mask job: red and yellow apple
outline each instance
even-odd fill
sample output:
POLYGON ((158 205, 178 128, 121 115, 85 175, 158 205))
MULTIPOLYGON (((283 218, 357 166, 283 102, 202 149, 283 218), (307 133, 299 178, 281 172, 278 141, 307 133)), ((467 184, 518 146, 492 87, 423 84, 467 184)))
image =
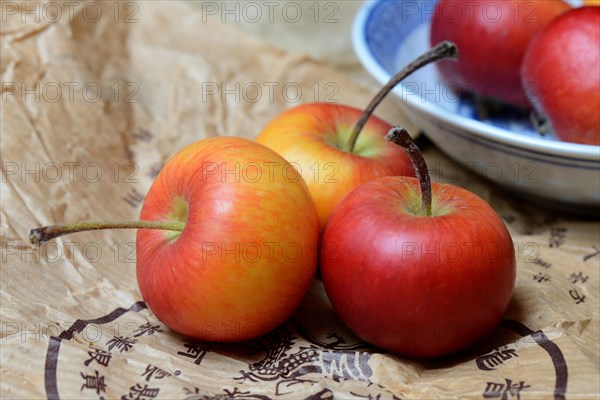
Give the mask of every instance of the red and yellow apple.
POLYGON ((275 152, 255 142, 240 138, 220 137, 196 142, 181 150, 163 167, 146 196, 140 216, 141 221, 73 224, 32 229, 31 240, 38 243, 63 234, 83 230, 109 228, 137 228, 137 279, 143 299, 158 318, 174 330, 200 340, 222 342, 243 341, 265 334, 288 319, 304 297, 316 270, 319 228, 316 210, 305 183, 293 167, 275 152))
POLYGON ((276 151, 297 168, 306 182, 314 200, 322 227, 336 204, 351 190, 360 184, 374 178, 391 175, 412 175, 413 171, 410 160, 403 150, 387 142, 385 136, 392 126, 371 114, 383 99, 400 81, 420 67, 443 58, 456 58, 457 54, 456 46, 449 42, 441 42, 409 64, 395 75, 391 79, 374 98, 364 111, 344 105, 321 103, 304 104, 288 110, 277 117, 259 134, 256 140, 276 151))
POLYGON ((352 189, 362 183, 376 177, 391 175, 411 175, 413 170, 410 160, 403 150, 385 141, 385 135, 392 126, 377 117, 371 117, 359 136, 352 153, 347 148, 353 128, 362 114, 361 110, 343 105, 320 103, 312 103, 298 106, 284 112, 269 123, 259 135, 256 140, 276 151, 289 161, 300 172, 312 195, 318 212, 320 224, 324 225, 331 211, 342 197, 352 189))

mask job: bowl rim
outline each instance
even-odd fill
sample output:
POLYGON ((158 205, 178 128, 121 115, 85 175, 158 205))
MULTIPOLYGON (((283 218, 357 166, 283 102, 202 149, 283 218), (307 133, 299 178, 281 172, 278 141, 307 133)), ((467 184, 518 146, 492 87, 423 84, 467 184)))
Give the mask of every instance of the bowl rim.
MULTIPOLYGON (((427 101, 412 101, 405 91, 403 85, 399 84, 393 89, 394 93, 402 99, 403 103, 423 113, 433 116, 443 123, 473 134, 484 140, 490 140, 513 147, 525 150, 568 158, 584 160, 591 160, 600 162, 600 146, 589 145, 542 139, 526 136, 497 127, 454 113, 427 101)), ((383 85, 388 82, 391 76, 375 58, 367 43, 366 36, 366 23, 374 8, 384 0, 368 0, 359 9, 354 19, 352 27, 352 43, 356 54, 363 67, 383 85)))

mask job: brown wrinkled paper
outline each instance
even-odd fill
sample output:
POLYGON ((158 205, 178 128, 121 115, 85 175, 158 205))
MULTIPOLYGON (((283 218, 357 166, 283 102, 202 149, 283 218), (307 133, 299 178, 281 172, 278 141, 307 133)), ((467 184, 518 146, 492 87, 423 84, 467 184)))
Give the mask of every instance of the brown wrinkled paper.
MULTIPOLYGON (((251 32, 222 21, 220 13, 208 15, 202 2, 9 2, 2 3, 1 62, 2 84, 1 153, 2 160, 1 221, 1 398, 46 398, 201 399, 210 398, 271 399, 392 398, 598 398, 599 389, 599 226, 585 218, 564 215, 520 199, 461 168, 429 144, 424 151, 435 180, 459 184, 487 199, 504 219, 514 238, 518 262, 518 275, 512 303, 500 327, 483 343, 460 354, 434 361, 422 361, 393 356, 361 342, 346 329, 333 312, 317 279, 293 319, 262 339, 238 345, 200 344, 169 330, 142 304, 135 277, 134 231, 98 232, 67 236, 36 250, 27 243, 29 228, 66 221, 137 218, 143 198, 157 172, 170 156, 187 144, 209 136, 236 135, 253 138, 267 122, 283 110, 301 102, 334 101, 364 108, 377 86, 362 87, 348 70, 348 41, 339 47, 340 38, 349 40, 349 2, 314 3, 325 13, 340 6, 339 25, 310 25, 312 38, 316 29, 327 29, 322 40, 311 43, 320 61, 298 52, 284 52, 258 38, 278 31, 271 25, 251 32), (24 8, 43 7, 32 14, 24 14, 24 8), (52 7, 61 7, 61 18, 52 7)), ((377 113, 394 124, 408 126, 401 107, 389 99, 377 113)), ((274 23, 284 30, 292 27, 275 14, 274 23)))

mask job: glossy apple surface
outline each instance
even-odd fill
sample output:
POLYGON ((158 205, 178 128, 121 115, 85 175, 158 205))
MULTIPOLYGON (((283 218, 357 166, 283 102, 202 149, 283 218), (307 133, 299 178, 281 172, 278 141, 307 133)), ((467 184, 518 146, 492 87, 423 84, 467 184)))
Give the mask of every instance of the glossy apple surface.
POLYGON ((359 135, 353 152, 348 152, 347 147, 353 128, 363 111, 348 106, 324 103, 310 103, 291 108, 272 120, 258 136, 256 140, 274 150, 296 167, 306 182, 316 206, 321 226, 324 225, 331 211, 343 196, 361 183, 377 177, 392 175, 405 175, 414 176, 412 165, 404 150, 386 141, 385 136, 392 126, 373 115, 359 135))
POLYGON ((532 41, 525 56, 521 71, 524 86, 534 88, 529 94, 533 105, 548 118, 553 131, 559 140, 600 146, 600 7, 588 6, 571 10, 557 18, 532 41))
POLYGON ((160 172, 147 195, 141 213, 141 220, 186 222, 183 231, 139 230, 137 234, 137 279, 144 300, 159 319, 176 331, 201 340, 224 342, 247 340, 268 332, 286 320, 294 311, 305 294, 316 270, 319 227, 315 208, 305 183, 290 165, 275 152, 257 143, 242 138, 220 137, 200 141, 190 145, 175 155, 160 172))
POLYGON ((560 0, 480 0, 476 1, 464 0, 440 0, 436 5, 431 25, 431 43, 435 44, 443 40, 451 40, 459 47, 459 62, 442 61, 437 66, 444 80, 449 84, 455 85, 462 91, 474 93, 481 96, 495 99, 521 107, 529 107, 527 97, 522 87, 519 72, 523 57, 531 39, 553 19, 570 8, 569 4, 560 0))
POLYGON ((440 356, 457 351, 471 345, 492 331, 500 321, 509 303, 515 280, 516 264, 512 240, 503 222, 489 205, 479 197, 459 187, 432 183, 432 216, 426 216, 421 213, 419 184, 417 179, 404 177, 383 177, 363 184, 346 196, 334 210, 324 230, 321 245, 320 266, 324 286, 334 308, 350 329, 362 339, 389 351, 403 355, 424 358, 440 356))

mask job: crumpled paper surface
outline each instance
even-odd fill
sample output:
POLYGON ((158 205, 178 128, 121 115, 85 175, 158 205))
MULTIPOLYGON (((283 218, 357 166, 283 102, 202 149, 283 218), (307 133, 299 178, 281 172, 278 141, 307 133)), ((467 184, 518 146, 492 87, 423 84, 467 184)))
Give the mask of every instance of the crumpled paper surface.
MULTIPOLYGON (((0 391, 2 398, 242 399, 421 398, 597 398, 599 391, 599 296, 600 230, 597 222, 563 214, 523 201, 466 171, 422 140, 434 180, 459 184, 487 199, 504 219, 516 243, 518 274, 513 299, 501 327, 483 343, 457 355, 425 362, 391 355, 360 341, 343 326, 329 304, 320 281, 316 280, 295 316, 267 336, 245 344, 225 345, 196 342, 169 330, 143 304, 135 279, 135 233, 131 231, 98 232, 67 236, 37 249, 28 244, 29 228, 66 221, 137 218, 145 193, 164 162, 180 148, 203 137, 237 135, 253 138, 267 122, 283 110, 302 102, 333 101, 364 108, 376 87, 366 88, 330 64, 299 53, 286 53, 223 21, 221 16, 194 2, 2 2, 1 63, 2 81, 1 152, 2 163, 1 208, 2 265, 1 270, 0 391)), ((389 99, 377 113, 392 123, 407 125, 401 108, 389 99)))

